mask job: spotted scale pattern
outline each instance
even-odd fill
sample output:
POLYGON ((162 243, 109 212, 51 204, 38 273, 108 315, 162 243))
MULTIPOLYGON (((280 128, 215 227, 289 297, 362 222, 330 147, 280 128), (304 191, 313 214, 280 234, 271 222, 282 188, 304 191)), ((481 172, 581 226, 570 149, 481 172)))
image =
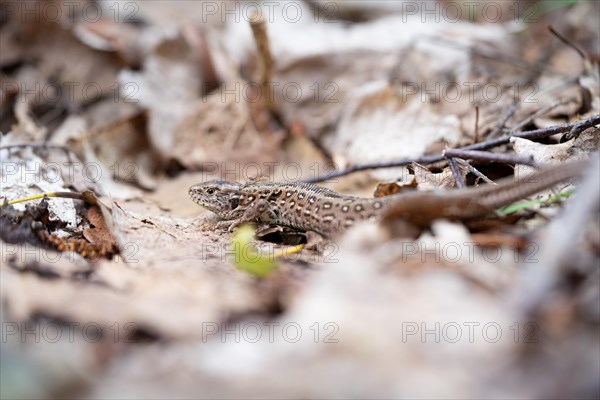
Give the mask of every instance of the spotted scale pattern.
POLYGON ((316 185, 301 183, 258 183, 242 184, 219 181, 213 181, 191 187, 190 194, 196 202, 216 213, 225 220, 232 220, 237 223, 254 221, 286 226, 298 229, 315 231, 325 235, 330 235, 345 229, 362 220, 376 220, 389 201, 381 198, 373 199, 348 196, 316 185), (217 209, 213 205, 218 203, 231 206, 217 209), (221 192, 220 188, 228 188, 221 192))

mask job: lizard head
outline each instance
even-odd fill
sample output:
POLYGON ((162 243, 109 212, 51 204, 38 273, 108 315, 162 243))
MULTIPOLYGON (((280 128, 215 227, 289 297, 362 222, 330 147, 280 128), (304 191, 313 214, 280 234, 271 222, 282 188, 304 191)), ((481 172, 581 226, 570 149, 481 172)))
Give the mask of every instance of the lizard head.
POLYGON ((194 185, 189 189, 189 194, 193 201, 205 208, 213 212, 222 218, 227 218, 228 214, 238 207, 241 194, 242 185, 238 183, 218 180, 214 180, 194 185))

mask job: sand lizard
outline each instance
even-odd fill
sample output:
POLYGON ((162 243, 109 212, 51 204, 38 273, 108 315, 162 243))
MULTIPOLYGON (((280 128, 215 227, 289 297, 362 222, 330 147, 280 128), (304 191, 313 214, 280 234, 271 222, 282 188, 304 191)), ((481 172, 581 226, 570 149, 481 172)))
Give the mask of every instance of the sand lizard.
POLYGON ((193 201, 216 214, 222 219, 218 226, 228 226, 230 230, 245 222, 260 222, 272 225, 281 225, 307 231, 314 231, 326 236, 339 232, 363 220, 377 220, 381 218, 399 218, 418 226, 425 226, 438 217, 456 220, 480 217, 490 213, 497 209, 582 174, 588 162, 576 162, 549 168, 535 173, 521 181, 515 181, 510 178, 500 184, 453 190, 417 191, 376 198, 363 198, 342 194, 329 189, 306 183, 239 183, 215 180, 194 185, 188 190, 193 201))

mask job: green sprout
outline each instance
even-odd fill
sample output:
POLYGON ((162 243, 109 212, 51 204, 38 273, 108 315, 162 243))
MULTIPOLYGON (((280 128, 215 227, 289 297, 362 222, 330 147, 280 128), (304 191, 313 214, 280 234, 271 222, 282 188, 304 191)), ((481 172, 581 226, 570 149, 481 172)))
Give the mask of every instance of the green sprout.
POLYGON ((270 274, 278 267, 277 263, 277 259, 287 255, 294 254, 302 250, 303 245, 299 245, 273 252, 267 253, 256 248, 253 243, 255 233, 255 229, 249 225, 244 225, 236 231, 233 237, 234 254, 235 256, 234 263, 238 269, 245 271, 257 277, 264 277, 270 274))
POLYGON ((502 215, 510 215, 523 210, 527 210, 540 205, 546 205, 558 202, 565 198, 568 198, 573 192, 573 190, 569 190, 552 196, 545 200, 530 200, 520 201, 507 206, 500 209, 499 212, 502 215))

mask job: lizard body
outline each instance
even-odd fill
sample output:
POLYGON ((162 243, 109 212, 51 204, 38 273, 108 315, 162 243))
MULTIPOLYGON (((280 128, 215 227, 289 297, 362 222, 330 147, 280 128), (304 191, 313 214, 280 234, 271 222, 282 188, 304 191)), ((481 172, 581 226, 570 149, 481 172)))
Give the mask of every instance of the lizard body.
POLYGON ((242 223, 251 221, 268 223, 274 225, 281 225, 303 230, 312 230, 327 236, 345 229, 362 220, 377 220, 392 198, 363 198, 341 194, 329 189, 306 183, 252 183, 244 184, 222 181, 210 181, 192 186, 189 191, 190 195, 195 202, 213 212, 223 219, 223 225, 230 225, 230 230, 242 223))
POLYGON ((303 230, 311 230, 327 236, 342 231, 360 221, 399 218, 416 226, 426 226, 437 218, 460 220, 484 216, 499 208, 562 182, 581 175, 588 163, 576 162, 549 168, 533 174, 521 181, 516 182, 509 178, 501 184, 453 190, 417 191, 376 198, 362 198, 338 193, 329 189, 306 183, 249 183, 243 184, 218 180, 197 184, 190 188, 189 194, 195 202, 218 215, 223 220, 219 224, 229 226, 230 230, 245 222, 261 222, 273 225, 281 225, 303 230))

